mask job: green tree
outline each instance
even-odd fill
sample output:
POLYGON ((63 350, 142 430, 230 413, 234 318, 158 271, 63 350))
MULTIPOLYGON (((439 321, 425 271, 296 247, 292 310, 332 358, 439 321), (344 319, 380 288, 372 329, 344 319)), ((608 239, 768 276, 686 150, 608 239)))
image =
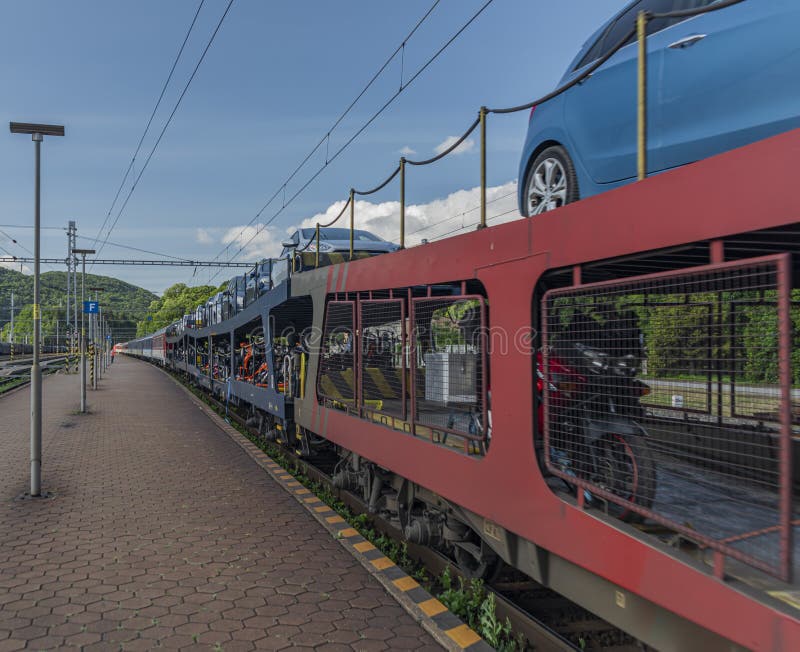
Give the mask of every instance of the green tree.
POLYGON ((156 299, 151 302, 145 319, 140 320, 137 326, 137 337, 142 336, 160 329, 180 319, 185 315, 195 310, 197 306, 205 302, 228 284, 226 282, 219 287, 208 285, 190 287, 183 283, 176 284, 167 289, 160 298, 156 299))
MULTIPOLYGON (((99 297, 104 317, 108 320, 115 340, 122 341, 129 339, 134 335, 136 323, 146 315, 147 308, 156 297, 154 293, 112 277, 86 274, 85 287, 104 287, 99 297)), ((32 337, 32 318, 33 282, 32 276, 0 267, 0 337, 7 340, 10 333, 10 299, 13 290, 15 307, 15 337, 20 340, 32 337)), ((56 332, 63 337, 66 324, 66 272, 56 271, 42 273, 40 287, 40 303, 42 311, 42 333, 46 344, 54 343, 56 332)), ((75 312, 71 309, 70 321, 75 312)))

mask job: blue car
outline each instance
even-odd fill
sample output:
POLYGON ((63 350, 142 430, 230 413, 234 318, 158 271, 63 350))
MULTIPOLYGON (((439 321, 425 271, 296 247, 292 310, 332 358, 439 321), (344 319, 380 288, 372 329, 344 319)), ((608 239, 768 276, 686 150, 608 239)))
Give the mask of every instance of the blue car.
MULTIPOLYGON (((795 128, 800 124, 800 0, 745 0, 740 3, 688 18, 656 19, 648 24, 648 173, 658 173, 795 128)), ((519 170, 519 204, 522 215, 531 216, 633 181, 637 171, 637 45, 634 37, 589 77, 559 96, 533 108, 519 170)), ((596 31, 570 65, 559 86, 573 80, 617 44, 635 25, 638 12, 664 13, 713 5, 718 0, 640 0, 633 2, 596 31)))

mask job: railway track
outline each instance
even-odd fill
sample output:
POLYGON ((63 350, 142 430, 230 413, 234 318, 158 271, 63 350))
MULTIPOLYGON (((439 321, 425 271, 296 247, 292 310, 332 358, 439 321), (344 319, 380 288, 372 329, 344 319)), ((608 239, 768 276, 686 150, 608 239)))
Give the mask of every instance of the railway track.
MULTIPOLYGON (((13 359, 7 354, 0 354, 0 365, 10 363, 17 364, 26 363, 30 364, 33 358, 32 354, 15 355, 13 359)), ((50 353, 48 354, 43 354, 39 357, 42 360, 56 359, 69 357, 64 353, 50 353)))
MULTIPOLYGON (((24 387, 30 384, 30 368, 31 358, 24 360, 4 361, 0 361, 0 396, 19 388, 24 387)), ((54 356, 47 359, 43 359, 41 363, 43 376, 55 373, 61 369, 67 360, 67 356, 54 356)))
MULTIPOLYGON (((485 588, 494 594, 497 618, 502 622, 508 619, 516 635, 522 635, 529 649, 546 652, 593 650, 620 652, 641 652, 649 648, 621 630, 514 569, 507 567, 493 583, 485 588)), ((372 527, 376 532, 406 544, 408 556, 423 567, 434 577, 439 577, 448 568, 451 575, 468 580, 451 560, 435 550, 405 541, 400 531, 388 521, 375 514, 369 514, 367 504, 359 497, 349 491, 334 487, 330 473, 334 463, 323 458, 316 462, 298 457, 293 451, 283 447, 279 450, 300 472, 316 483, 323 486, 346 505, 354 515, 368 515, 372 527)), ((203 391, 201 397, 221 414, 226 415, 244 429, 255 443, 265 443, 259 437, 257 430, 247 425, 246 419, 203 391)), ((173 373, 173 377, 198 392, 203 390, 187 382, 182 375, 173 373)))

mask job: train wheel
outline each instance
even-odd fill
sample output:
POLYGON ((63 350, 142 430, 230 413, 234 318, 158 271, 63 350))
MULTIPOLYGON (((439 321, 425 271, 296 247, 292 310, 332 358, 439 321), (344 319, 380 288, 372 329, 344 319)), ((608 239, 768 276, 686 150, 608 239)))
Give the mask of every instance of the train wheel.
POLYGON ((481 542, 472 530, 468 541, 454 543, 454 557, 459 570, 470 579, 482 579, 488 583, 496 579, 503 566, 503 560, 487 546, 481 542))

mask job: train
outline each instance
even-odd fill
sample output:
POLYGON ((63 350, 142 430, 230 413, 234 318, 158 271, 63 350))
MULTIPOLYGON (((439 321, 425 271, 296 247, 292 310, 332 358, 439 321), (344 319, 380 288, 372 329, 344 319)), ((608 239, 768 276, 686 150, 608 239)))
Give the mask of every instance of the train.
MULTIPOLYGON (((13 351, 15 356, 24 356, 33 354, 33 345, 24 343, 15 342, 13 345, 13 351)), ((42 354, 61 353, 66 353, 66 347, 64 346, 57 347, 53 345, 44 345, 41 350, 42 354)), ((0 356, 11 356, 12 344, 8 342, 0 342, 0 356)))
POLYGON ((153 334, 119 345, 120 352, 171 369, 241 412, 263 436, 308 458, 335 455, 334 483, 362 495, 370 510, 394 522, 409 540, 439 549, 471 577, 491 578, 502 564, 513 567, 659 650, 800 650, 800 588, 796 581, 797 488, 793 468, 800 440, 799 343, 800 339, 800 196, 792 191, 800 141, 799 129, 545 213, 382 255, 338 262, 302 252, 266 267, 278 277, 234 310, 209 323, 190 315, 153 334), (590 420, 578 404, 600 382, 591 399, 601 405, 590 420), (637 387, 635 397, 608 399, 622 388, 637 387), (568 343, 578 358, 562 353, 568 343))

